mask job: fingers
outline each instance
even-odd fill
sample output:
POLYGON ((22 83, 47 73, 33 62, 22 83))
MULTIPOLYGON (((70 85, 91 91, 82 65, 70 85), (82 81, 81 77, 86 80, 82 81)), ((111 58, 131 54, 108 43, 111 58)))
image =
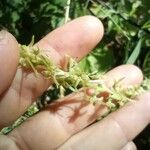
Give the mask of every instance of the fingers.
POLYGON ((135 142, 129 142, 120 150, 137 150, 137 148, 135 144, 133 143, 135 142))
POLYGON ((106 84, 109 88, 110 87, 115 83, 113 82, 120 80, 118 79, 123 79, 120 82, 121 86, 122 84, 124 88, 128 87, 130 85, 136 85, 141 84, 141 83, 143 79, 143 75, 140 69, 139 68, 132 65, 121 65, 110 71, 106 74, 106 79, 107 77, 106 84), (129 79, 128 77, 129 75, 129 79), (112 75, 113 74, 115 75, 112 75))
POLYGON ((79 150, 84 148, 84 149, 88 148, 88 150, 97 149, 114 150, 118 150, 122 149, 125 145, 127 145, 129 141, 133 140, 150 122, 150 111, 149 113, 150 107, 150 100, 149 102, 150 97, 150 93, 146 93, 137 98, 140 100, 135 103, 131 104, 130 104, 125 107, 124 107, 116 112, 113 113, 106 118, 104 120, 93 125, 71 138, 71 140, 69 141, 60 148, 60 150, 63 150, 68 148, 77 149, 79 150), (83 147, 81 143, 85 143, 83 145, 83 147), (102 143, 99 146, 98 143, 102 143))
MULTIPOLYGON (((85 101, 85 96, 84 91, 79 92, 81 93, 74 93, 66 97, 59 100, 51 105, 47 107, 47 111, 48 110, 57 115, 62 122, 65 123, 66 130, 68 130, 69 131, 71 135, 76 133, 85 127, 89 125, 95 121, 98 117, 102 116, 108 112, 109 111, 107 107, 102 105, 99 106, 99 105, 94 106, 85 101)), ((126 87, 132 85, 134 86, 135 85, 141 84, 143 77, 141 70, 135 66, 131 65, 123 65, 113 69, 106 74, 106 82, 108 86, 113 85, 113 81, 114 82, 122 78, 124 78, 120 84, 124 87, 126 87)))
POLYGON ((4 30, 0 31, 0 94, 4 92, 10 85, 14 77, 15 73, 17 69, 19 57, 18 43, 17 42, 13 36, 11 34, 4 30))
POLYGON ((124 133, 125 136, 128 141, 130 141, 134 139, 136 135, 137 136, 150 122, 150 110, 149 112, 150 106, 150 93, 148 92, 136 98, 137 100, 137 102, 132 104, 130 104, 111 115, 110 118, 114 119, 117 122, 124 133), (139 125, 136 125, 137 124, 139 125))
POLYGON ((55 30, 49 34, 36 44, 37 46, 46 51, 46 53, 50 56, 52 60, 53 60, 57 63, 62 65, 61 63, 63 60, 65 55, 68 55, 79 60, 89 53, 96 45, 101 39, 104 31, 102 23, 96 17, 90 16, 85 16, 74 20, 55 30), (47 53, 46 49, 47 50, 49 51, 47 53))
MULTIPOLYGON (((94 17, 89 16, 85 16, 75 20, 55 30, 51 33, 49 34, 43 39, 36 44, 47 53, 56 63, 63 65, 63 61, 64 55, 68 54, 69 55, 73 57, 78 57, 78 59, 80 59, 85 55, 94 47, 95 47, 102 37, 103 33, 103 27, 100 21, 94 17)), ((27 109, 36 99, 39 96, 50 86, 50 81, 44 79, 41 74, 37 77, 35 77, 35 73, 27 72, 19 68, 11 85, 9 89, 5 92, 1 98, 0 109, 0 128, 4 126, 6 126, 14 121, 27 110, 27 109), (1 118, 5 118, 5 120, 3 119, 1 118)))
MULTIPOLYGON (((22 137, 29 146, 31 146, 31 149, 54 149, 59 146, 66 141, 69 137, 85 128, 86 127, 94 121, 97 117, 97 116, 103 112, 105 108, 93 107, 95 106, 87 104, 85 101, 84 93, 80 92, 81 93, 74 93, 66 97, 51 105, 50 106, 50 107, 29 119, 30 120, 26 122, 10 134, 11 138, 12 136, 19 140, 19 137, 22 137), (37 145, 39 144, 37 144, 40 139, 44 139, 43 144, 37 145), (42 133, 40 132, 36 132, 38 131, 42 131, 42 133), (55 137, 54 139, 54 135, 58 135, 55 137), (32 144, 31 142, 30 138, 31 140, 32 138, 32 144), (34 136, 36 133, 36 137, 34 136)), ((127 66, 129 67, 125 66, 120 67, 121 70, 125 69, 126 70, 124 76, 126 76, 126 80, 128 83, 128 85, 134 84, 138 84, 141 82, 142 77, 137 75, 134 76, 139 77, 139 80, 135 78, 130 77, 130 72, 134 72, 136 74, 141 74, 140 70, 137 67, 129 65, 127 66), (135 79, 137 82, 135 83, 135 79)), ((120 79, 120 71, 116 72, 117 71, 112 70, 112 77, 118 76, 120 79)))

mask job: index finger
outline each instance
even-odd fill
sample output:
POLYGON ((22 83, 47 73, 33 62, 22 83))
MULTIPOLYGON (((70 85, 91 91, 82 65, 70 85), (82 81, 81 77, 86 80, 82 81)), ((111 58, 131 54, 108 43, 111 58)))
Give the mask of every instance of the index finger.
POLYGON ((57 29, 50 33, 37 43, 36 46, 37 46, 45 51, 52 60, 58 64, 61 64, 64 57, 66 55, 70 56, 79 60, 88 54, 96 45, 101 39, 103 35, 104 31, 104 29, 102 24, 96 17, 92 16, 85 16, 74 20, 57 29))

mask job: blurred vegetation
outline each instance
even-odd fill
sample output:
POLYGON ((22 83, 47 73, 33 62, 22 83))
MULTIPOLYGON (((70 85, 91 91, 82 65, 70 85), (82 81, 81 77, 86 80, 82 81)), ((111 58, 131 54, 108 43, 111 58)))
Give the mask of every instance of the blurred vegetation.
MULTIPOLYGON (((105 72, 112 68, 121 64, 134 64, 140 67, 143 71, 145 77, 150 78, 150 22, 149 18, 150 14, 150 1, 146 0, 72 0, 70 7, 70 20, 84 15, 93 15, 101 19, 104 25, 105 29, 105 34, 103 39, 101 43, 85 58, 80 62, 80 65, 85 71, 90 72, 97 71, 101 72, 105 72)), ((56 28, 64 24, 65 18, 65 9, 67 0, 4 0, 0 0, 0 26, 5 28, 15 36, 20 43, 25 44, 29 43, 31 39, 32 35, 35 35, 35 41, 37 41, 43 37, 46 34, 56 28)), ((150 127, 147 127, 135 140, 139 150, 150 149, 150 127)))

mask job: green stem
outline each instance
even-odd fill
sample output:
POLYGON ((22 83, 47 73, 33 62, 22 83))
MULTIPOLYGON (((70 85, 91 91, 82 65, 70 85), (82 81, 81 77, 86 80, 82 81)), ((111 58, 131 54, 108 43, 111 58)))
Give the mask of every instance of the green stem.
POLYGON ((67 4, 65 14, 65 23, 67 23, 70 19, 69 14, 70 8, 71 0, 67 0, 67 4))

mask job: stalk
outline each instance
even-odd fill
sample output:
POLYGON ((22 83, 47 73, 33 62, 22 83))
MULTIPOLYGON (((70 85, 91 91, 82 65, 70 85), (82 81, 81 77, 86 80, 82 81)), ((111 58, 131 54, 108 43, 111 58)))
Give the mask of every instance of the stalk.
POLYGON ((103 75, 96 73, 87 73, 81 70, 77 62, 72 58, 68 56, 66 56, 68 61, 67 68, 65 71, 60 68, 54 64, 50 58, 46 55, 42 53, 42 51, 38 48, 36 48, 31 45, 28 46, 24 45, 20 45, 20 67, 31 70, 35 73, 35 77, 38 74, 42 74, 45 78, 50 80, 54 82, 55 86, 60 89, 60 98, 63 97, 66 90, 67 89, 71 90, 73 92, 78 92, 78 88, 83 88, 94 89, 95 93, 91 96, 88 96, 85 91, 86 99, 87 100, 94 105, 97 104, 105 104, 111 111, 115 110, 120 107, 124 106, 126 103, 130 102, 134 102, 134 98, 146 90, 145 85, 149 88, 150 83, 148 79, 143 82, 147 84, 142 85, 140 86, 132 86, 125 88, 123 88, 120 84, 120 83, 123 79, 117 80, 111 88, 108 88, 105 84, 105 75, 103 75), (100 93, 107 93, 107 97, 100 93))

